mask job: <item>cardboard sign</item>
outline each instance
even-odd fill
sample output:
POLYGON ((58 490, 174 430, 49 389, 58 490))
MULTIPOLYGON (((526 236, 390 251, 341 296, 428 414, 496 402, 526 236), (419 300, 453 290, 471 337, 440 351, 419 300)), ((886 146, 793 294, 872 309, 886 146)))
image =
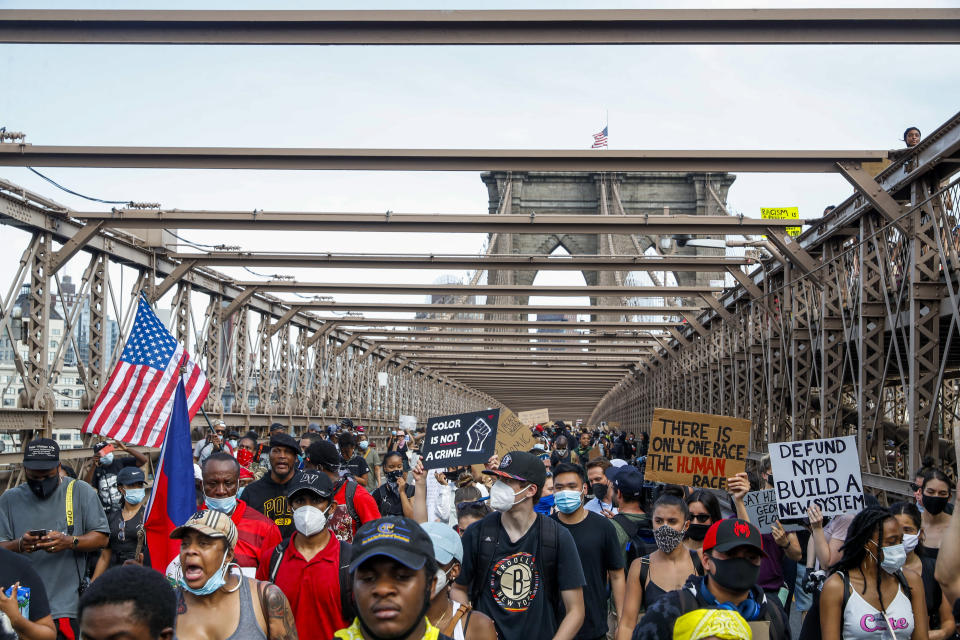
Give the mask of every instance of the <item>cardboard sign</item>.
POLYGON ((417 423, 417 419, 415 416, 403 415, 399 415, 399 425, 401 429, 412 431, 416 430, 417 423))
POLYGON ((421 458, 425 469, 459 466, 485 462, 494 454, 499 416, 499 408, 463 414, 428 418, 426 432, 421 449, 421 458))
MULTIPOLYGON (((776 497, 774 489, 769 489, 747 493, 744 497, 744 504, 748 513, 750 522, 757 526, 761 534, 766 533, 771 533, 773 523, 779 520, 776 497)), ((804 530, 802 526, 790 523, 780 523, 784 530, 788 532, 804 530)))
MULTIPOLYGON (((770 207, 766 208, 761 208, 761 219, 773 219, 777 220, 786 219, 799 219, 799 211, 798 207, 770 207)), ((802 228, 798 226, 796 227, 786 227, 785 230, 789 236, 800 236, 802 228)))
POLYGON ((549 413, 548 409, 541 409, 537 410, 519 412, 516 416, 522 423, 528 426, 534 426, 538 424, 544 424, 549 422, 549 413))
POLYGON ((514 450, 529 451, 536 442, 529 427, 519 420, 515 414, 508 409, 501 409, 496 441, 496 454, 501 457, 507 453, 514 450))
POLYGON ((769 444, 769 451, 779 516, 784 519, 805 517, 808 506, 812 503, 818 505, 824 515, 838 515, 862 510, 864 506, 860 465, 855 435, 823 439, 769 444))
POLYGON ((650 444, 646 464, 646 478, 652 481, 718 489, 725 489, 725 479, 745 470, 751 423, 745 419, 667 409, 655 408, 650 435, 650 444))

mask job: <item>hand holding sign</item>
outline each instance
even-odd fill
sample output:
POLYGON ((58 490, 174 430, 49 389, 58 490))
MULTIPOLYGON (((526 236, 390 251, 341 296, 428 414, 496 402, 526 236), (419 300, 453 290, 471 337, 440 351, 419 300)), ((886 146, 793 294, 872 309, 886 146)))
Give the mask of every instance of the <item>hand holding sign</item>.
POLYGON ((733 477, 727 479, 727 491, 733 496, 735 500, 742 500, 750 490, 750 486, 749 479, 746 473, 738 473, 733 477))

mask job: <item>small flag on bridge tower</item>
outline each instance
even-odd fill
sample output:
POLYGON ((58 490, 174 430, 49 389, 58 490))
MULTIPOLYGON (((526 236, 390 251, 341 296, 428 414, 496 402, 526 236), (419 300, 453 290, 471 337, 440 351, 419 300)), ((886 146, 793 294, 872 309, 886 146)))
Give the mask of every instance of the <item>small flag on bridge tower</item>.
POLYGON ((599 133, 593 134, 594 140, 591 148, 595 149, 608 147, 608 126, 605 126, 599 133))
POLYGON ((91 433, 139 446, 158 447, 162 442, 173 409, 175 392, 182 375, 189 419, 195 415, 211 388, 204 373, 163 325, 141 292, 134 323, 119 362, 97 399, 82 428, 82 433, 91 433))

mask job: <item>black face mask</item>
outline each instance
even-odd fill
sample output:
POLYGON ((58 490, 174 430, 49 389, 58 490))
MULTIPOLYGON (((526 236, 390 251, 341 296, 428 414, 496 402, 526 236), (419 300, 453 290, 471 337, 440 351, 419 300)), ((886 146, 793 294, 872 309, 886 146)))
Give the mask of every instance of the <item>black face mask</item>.
POLYGON ((711 525, 705 524, 691 523, 687 530, 687 537, 692 540, 698 541, 702 541, 711 525))
POLYGON ((722 587, 732 592, 748 592, 756 582, 759 574, 760 567, 754 564, 745 558, 739 558, 719 559, 711 556, 711 561, 716 565, 716 572, 709 574, 710 578, 722 587))
POLYGON ((600 483, 596 483, 591 485, 591 492, 598 500, 602 501, 606 498, 608 489, 607 485, 600 483))
POLYGON ((937 515, 943 512, 945 509, 949 499, 948 497, 940 497, 924 495, 922 497, 922 502, 924 510, 928 512, 932 515, 937 515))
POLYGON ((38 480, 26 480, 27 484, 30 489, 39 499, 44 500, 50 497, 56 490, 60 481, 59 474, 38 480))
POLYGON ((402 470, 395 470, 387 472, 386 477, 387 477, 387 481, 393 483, 397 483, 398 480, 403 474, 402 470))

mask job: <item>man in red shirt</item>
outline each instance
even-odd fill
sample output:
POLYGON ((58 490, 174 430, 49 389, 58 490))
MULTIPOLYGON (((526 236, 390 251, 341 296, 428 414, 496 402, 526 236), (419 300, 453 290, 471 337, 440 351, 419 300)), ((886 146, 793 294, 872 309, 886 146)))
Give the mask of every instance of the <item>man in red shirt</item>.
POLYGON ((305 470, 291 484, 287 498, 293 513, 295 531, 289 540, 274 550, 264 550, 256 576, 258 580, 272 581, 283 591, 291 605, 299 638, 332 638, 335 631, 348 626, 352 620, 345 617, 341 593, 340 576, 341 559, 345 565, 349 560, 349 552, 342 558, 341 543, 328 529, 329 515, 335 511, 336 505, 333 501, 334 487, 327 475, 319 471, 305 470))
POLYGON ((329 530, 341 541, 351 542, 358 528, 363 524, 381 517, 376 501, 365 488, 349 477, 341 477, 341 456, 335 445, 328 441, 320 441, 312 444, 307 451, 307 461, 316 467, 317 471, 326 475, 332 483, 335 493, 334 499, 338 506, 330 516, 329 530))
POLYGON ((243 573, 251 577, 256 574, 262 553, 272 551, 281 541, 281 535, 278 527, 274 522, 242 501, 238 501, 240 465, 236 459, 228 453, 219 452, 210 455, 204 462, 202 470, 202 484, 206 508, 217 510, 229 515, 238 531, 238 540, 235 550, 235 562, 240 566, 243 573))

